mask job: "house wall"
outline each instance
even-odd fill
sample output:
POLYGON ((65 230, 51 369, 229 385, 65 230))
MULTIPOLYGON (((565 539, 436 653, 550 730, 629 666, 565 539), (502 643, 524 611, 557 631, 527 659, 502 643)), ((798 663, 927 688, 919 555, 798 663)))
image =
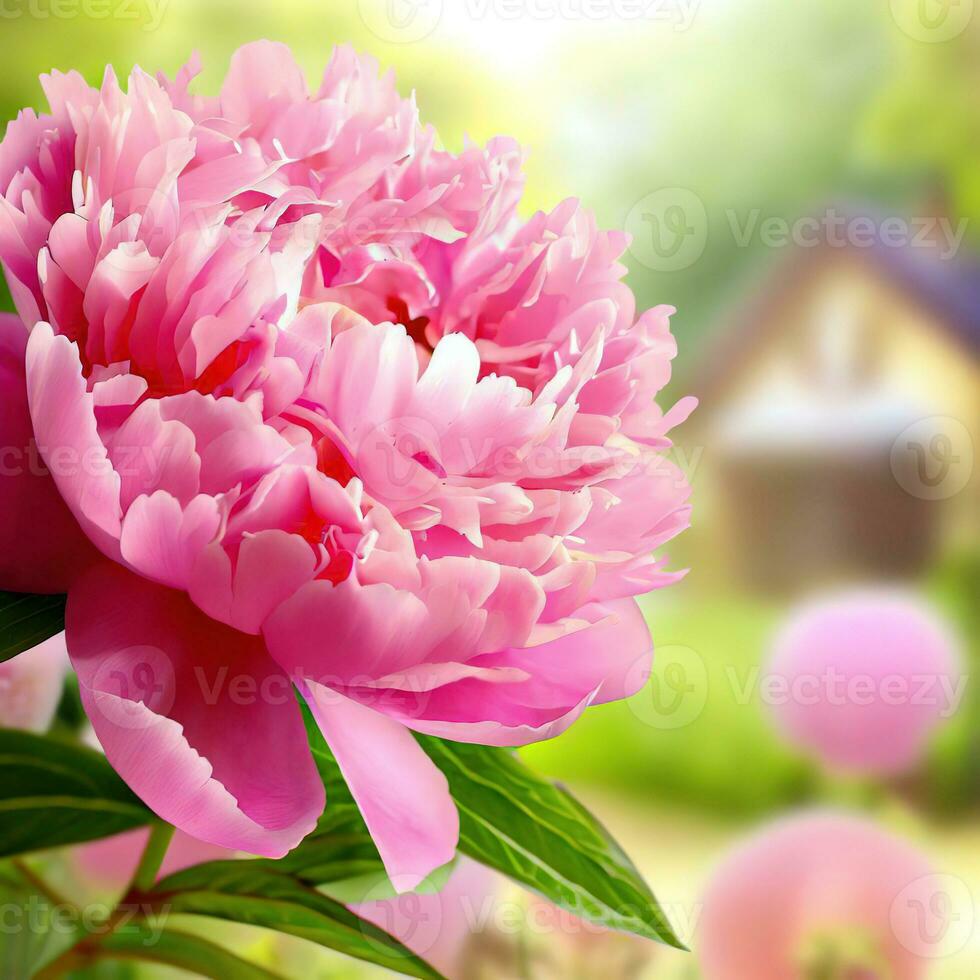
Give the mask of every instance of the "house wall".
POLYGON ((980 541, 980 362, 933 313, 881 275, 872 264, 850 252, 815 262, 815 273, 767 314, 773 321, 752 328, 757 349, 744 351, 741 366, 718 392, 708 392, 682 445, 687 455, 701 454, 694 487, 700 537, 725 566, 719 574, 737 581, 772 558, 774 579, 790 584, 807 570, 779 567, 787 563, 805 565, 813 550, 806 537, 819 539, 821 578, 873 573, 905 575, 935 559, 945 550, 980 541), (797 438, 791 423, 782 424, 777 407, 789 384, 832 417, 835 400, 876 387, 896 394, 907 410, 907 420, 877 440, 858 445, 839 419, 840 439, 812 447, 798 439, 799 452, 786 452, 797 438), (748 405, 771 417, 771 434, 749 450, 725 443, 725 422, 748 405), (877 527, 886 539, 860 541, 855 528, 877 527), (782 541, 778 534, 792 534, 794 509, 799 517, 800 542, 782 541), (765 510, 783 515, 781 533, 765 522, 765 510), (822 528, 806 530, 803 517, 823 520, 822 528), (929 418, 918 425, 896 441, 906 423, 929 418), (761 510, 758 528, 741 526, 761 510), (815 471, 809 480, 801 470, 808 458, 815 471), (761 507, 760 485, 769 496, 761 507))

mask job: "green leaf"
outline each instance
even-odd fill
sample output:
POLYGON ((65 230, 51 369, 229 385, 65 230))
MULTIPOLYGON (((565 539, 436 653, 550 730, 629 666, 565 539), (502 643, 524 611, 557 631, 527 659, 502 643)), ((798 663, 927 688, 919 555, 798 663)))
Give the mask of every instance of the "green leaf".
POLYGON ((57 708, 53 725, 59 732, 64 732, 67 737, 72 737, 83 730, 88 722, 87 716, 81 701, 79 683, 76 673, 70 672, 66 678, 60 701, 57 708))
MULTIPOLYGON (((509 750, 450 742, 427 736, 416 736, 425 751, 445 775, 460 813, 460 852, 504 874, 578 916, 612 929, 629 932, 684 949, 649 886, 609 832, 563 788, 534 774, 509 750)), ((308 709, 303 705, 311 749, 327 792, 326 815, 352 812, 361 820, 339 768, 308 709)), ((284 860, 288 861, 301 852, 306 842, 284 860)))
POLYGON ((315 831, 283 858, 271 864, 278 870, 289 873, 312 885, 323 885, 351 878, 384 876, 384 870, 378 851, 340 771, 305 703, 300 701, 315 762, 324 785, 327 805, 315 831))
MULTIPOLYGON (((288 874, 347 905, 396 897, 397 893, 389 881, 376 847, 352 798, 343 799, 339 793, 334 793, 315 830, 284 858, 277 860, 263 859, 252 863, 270 870, 288 874)), ((451 862, 434 872, 413 891, 417 893, 433 893, 442 891, 456 862, 451 862)))
MULTIPOLYGON (((275 865, 347 904, 356 904, 369 896, 374 900, 393 898, 397 895, 387 876, 377 849, 339 768, 305 702, 300 701, 312 753, 325 788, 327 804, 316 830, 295 849, 275 865)), ((417 893, 434 893, 442 890, 456 863, 452 861, 435 871, 413 890, 417 893)))
POLYGON ((138 961, 120 959, 96 961, 71 970, 67 976, 72 980, 147 980, 146 973, 142 971, 138 961))
POLYGON ((335 803, 328 806, 315 831, 302 841, 300 845, 280 860, 264 862, 270 867, 292 875, 307 884, 318 886, 350 879, 383 875, 384 869, 376 847, 357 808, 335 803))
POLYGON ((168 929, 157 931, 147 922, 134 922, 97 943, 101 954, 111 959, 133 960, 158 963, 180 968, 214 980, 281 980, 278 975, 196 935, 168 929))
POLYGON ((0 729, 0 838, 0 858, 46 848, 77 843, 111 835, 146 824, 155 819, 153 814, 129 789, 101 754, 88 748, 20 731, 0 729))
POLYGON ((0 311, 11 312, 15 312, 15 307, 4 275, 0 269, 0 311))
POLYGON ((66 595, 42 595, 0 592, 0 662, 6 661, 64 630, 66 595))
POLYGON ((70 928, 60 923, 57 931, 52 928, 52 918, 57 912, 56 905, 41 894, 33 881, 25 874, 24 867, 9 861, 0 862, 0 905, 3 911, 3 919, 0 923, 0 977, 30 977, 43 962, 54 957, 78 938, 70 928))
POLYGON ((600 823, 563 788, 537 776, 509 750, 451 742, 419 735, 419 743, 448 779, 450 790, 460 812, 460 852, 503 873, 578 916, 612 929, 630 932, 683 949, 656 898, 628 857, 600 823))
POLYGON ((440 975, 396 939, 349 910, 343 905, 287 874, 270 869, 270 861, 232 860, 207 863, 173 874, 157 884, 148 896, 157 908, 169 914, 196 914, 271 929, 308 940, 359 959, 414 977, 436 980, 440 975))

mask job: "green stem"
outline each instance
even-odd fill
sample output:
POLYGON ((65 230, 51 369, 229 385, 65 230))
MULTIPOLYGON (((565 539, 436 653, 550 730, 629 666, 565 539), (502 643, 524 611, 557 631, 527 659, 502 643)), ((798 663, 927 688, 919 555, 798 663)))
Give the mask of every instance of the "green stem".
POLYGON ((11 864, 31 887, 35 889, 39 896, 45 898, 54 906, 70 906, 73 904, 62 896, 43 878, 33 870, 27 862, 20 858, 11 859, 11 864))
POLYGON ((150 835, 133 878, 130 889, 142 893, 150 890, 154 884, 175 830, 174 825, 159 823, 152 826, 150 835))
POLYGON ((75 946, 63 953, 45 967, 33 974, 34 980, 58 980, 74 969, 84 967, 88 962, 86 958, 75 946))
POLYGON ((175 830, 174 826, 164 823, 152 824, 150 834, 131 882, 123 897, 103 925, 105 935, 88 935, 60 955, 34 976, 36 980, 56 980, 77 967, 82 966, 98 957, 99 942, 114 931, 125 916, 123 907, 132 895, 149 891, 153 886, 175 830))

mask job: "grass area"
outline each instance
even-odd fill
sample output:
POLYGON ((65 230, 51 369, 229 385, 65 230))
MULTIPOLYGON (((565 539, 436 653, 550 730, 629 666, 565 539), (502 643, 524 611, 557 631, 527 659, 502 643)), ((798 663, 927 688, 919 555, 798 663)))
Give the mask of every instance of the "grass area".
POLYGON ((769 637, 780 616, 779 608, 756 600, 728 598, 707 601, 654 595, 642 600, 658 651, 652 681, 631 700, 593 708, 561 739, 529 747, 522 753, 530 764, 556 778, 589 784, 635 796, 737 817, 749 817, 810 799, 820 780, 814 768, 780 743, 758 698, 757 684, 769 637))
MULTIPOLYGON (((585 791, 584 802, 605 816, 612 831, 633 857, 693 950, 697 949, 700 900, 714 870, 732 847, 754 830, 754 822, 743 824, 700 816, 667 807, 645 805, 585 791)), ((865 814, 885 829, 908 840, 929 857, 938 875, 955 875, 962 887, 955 894, 958 914, 970 918, 973 928, 964 929, 957 919, 944 954, 930 962, 924 977, 930 980, 974 980, 980 976, 980 932, 973 921, 975 913, 962 896, 980 894, 980 827, 972 820, 951 825, 925 819, 895 801, 880 804, 865 814)), ((695 956, 657 947, 641 980, 703 980, 695 956)))

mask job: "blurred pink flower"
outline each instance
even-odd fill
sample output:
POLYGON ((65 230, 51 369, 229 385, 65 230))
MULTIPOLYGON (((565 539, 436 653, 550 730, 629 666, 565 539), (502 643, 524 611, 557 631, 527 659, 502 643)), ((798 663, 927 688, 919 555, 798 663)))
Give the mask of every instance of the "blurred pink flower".
POLYGON ((688 480, 665 456, 667 429, 691 407, 664 416, 653 402, 675 354, 664 309, 638 319, 616 258, 625 243, 570 206, 519 227, 520 150, 508 139, 447 154, 371 61, 339 48, 313 97, 285 47, 262 42, 239 50, 218 98, 190 96, 191 65, 172 82, 134 71, 125 93, 110 70, 98 91, 74 73, 45 78, 51 114, 22 113, 0 145, 0 252, 21 317, 0 322, 9 349, 2 392, 13 446, 39 447, 45 467, 13 467, 1 493, 23 512, 37 494, 54 517, 60 548, 21 519, 8 571, 18 585, 68 592, 67 637, 85 708, 111 763, 158 814, 193 836, 226 847, 277 857, 310 832, 325 802, 292 686, 307 698, 398 887, 408 889, 454 854, 459 821, 444 779, 410 731, 481 743, 519 745, 558 734, 592 704, 630 695, 647 679, 652 643, 633 596, 677 579, 653 553, 688 524, 688 480), (432 305, 416 315, 420 288, 432 305))
POLYGON ((404 894, 393 898, 368 901, 351 906, 359 915, 393 935, 447 977, 456 977, 463 974, 468 943, 492 908, 499 890, 499 881, 489 869, 466 858, 461 858, 443 888, 438 893, 404 894))
POLYGON ((0 664, 0 727, 20 729, 36 732, 45 732, 50 725, 61 698, 69 665, 66 653, 64 634, 59 634, 13 659, 0 664))
POLYGON ((887 834, 868 821, 834 813, 814 813, 784 819, 756 834, 725 859, 706 890, 694 945, 706 980, 806 980, 826 977, 868 980, 918 980, 925 975, 931 957, 937 955, 935 938, 943 935, 951 922, 923 921, 923 915, 952 915, 946 905, 936 905, 937 882, 926 859, 909 845, 887 834))
MULTIPOLYGON (((107 889, 121 889, 132 879, 149 836, 148 828, 141 828, 73 847, 70 852, 71 861, 79 875, 89 882, 107 889)), ((178 830, 173 836, 158 873, 158 879, 199 863, 235 857, 233 852, 196 839, 178 830)))
POLYGON ((770 682, 779 681, 779 688, 771 688, 774 716, 787 738, 839 769, 887 774, 904 771, 919 760, 933 731, 953 714, 963 693, 963 667, 952 631, 928 605, 914 595, 884 590, 858 590, 810 603, 793 614, 777 636, 767 670, 770 682))
MULTIPOLYGON (((605 929, 543 899, 532 898, 527 911, 527 927, 520 941, 523 948, 514 950, 515 957, 526 958, 530 965, 529 975, 545 980, 552 978, 608 976, 623 980, 633 980, 646 975, 658 949, 657 944, 631 934, 605 929)), ((519 967, 515 961, 515 972, 519 967)))
POLYGON ((437 893, 412 893, 353 905, 354 911, 398 938, 446 976, 474 978, 525 975, 543 978, 598 975, 601 969, 622 980, 640 977, 655 953, 656 945, 637 937, 604 929, 544 900, 514 893, 501 877, 467 858, 460 858, 446 885, 437 893))

